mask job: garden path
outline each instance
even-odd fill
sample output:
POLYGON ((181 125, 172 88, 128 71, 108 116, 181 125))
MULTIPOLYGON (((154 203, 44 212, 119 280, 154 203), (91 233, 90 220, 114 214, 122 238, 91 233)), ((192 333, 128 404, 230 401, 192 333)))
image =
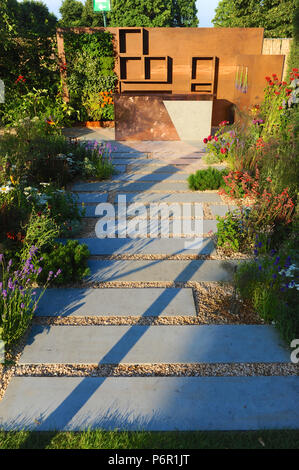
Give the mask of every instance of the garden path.
MULTIPOLYGON (((39 306, 35 320, 13 377, 0 404, 0 427, 7 429, 56 430, 79 430, 90 428, 129 430, 236 430, 297 428, 299 421, 298 403, 299 399, 298 380, 289 352, 272 326, 260 324, 242 311, 234 311, 235 300, 230 282, 238 260, 220 258, 215 250, 211 231, 216 231, 216 214, 223 215, 229 208, 215 191, 191 192, 185 180, 192 170, 205 166, 199 149, 190 144, 178 142, 151 142, 127 143, 114 142, 114 157, 119 173, 109 182, 77 183, 72 187, 86 207, 85 227, 80 241, 88 244, 91 254, 89 262, 91 274, 83 285, 60 289, 48 289, 39 306), (151 202, 177 203, 180 210, 189 203, 201 203, 204 211, 175 212, 171 218, 170 239, 166 236, 154 216, 150 227, 143 211, 135 220, 144 231, 152 230, 151 236, 138 234, 137 238, 96 238, 95 226, 102 220, 98 203, 111 203, 115 209, 118 195, 126 195, 129 202, 142 202, 147 208, 151 202), (189 224, 191 220, 200 224, 195 239, 189 224)), ((128 219, 134 231, 131 213, 128 219)))

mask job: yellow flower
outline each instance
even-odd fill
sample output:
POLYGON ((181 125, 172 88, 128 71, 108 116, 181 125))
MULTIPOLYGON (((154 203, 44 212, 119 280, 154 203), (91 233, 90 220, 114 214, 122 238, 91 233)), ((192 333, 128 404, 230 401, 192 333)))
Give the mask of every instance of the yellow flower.
POLYGON ((13 185, 17 184, 17 183, 16 179, 15 181, 12 175, 10 175, 10 179, 13 185))

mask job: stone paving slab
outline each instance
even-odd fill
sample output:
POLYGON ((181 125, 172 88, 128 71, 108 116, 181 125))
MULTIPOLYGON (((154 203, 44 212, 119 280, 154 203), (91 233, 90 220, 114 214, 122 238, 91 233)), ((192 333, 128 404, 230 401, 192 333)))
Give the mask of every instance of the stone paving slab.
POLYGON ((121 151, 116 152, 112 152, 111 155, 112 159, 117 158, 117 159, 124 158, 128 158, 126 157, 133 158, 137 158, 135 159, 142 158, 148 158, 150 155, 150 153, 138 152, 131 150, 127 151, 125 151, 119 152, 121 151))
MULTIPOLYGON (((183 220, 187 220, 194 217, 194 219, 198 220, 202 217, 200 213, 196 211, 192 205, 191 216, 188 212, 184 213, 182 207, 178 213, 180 215, 176 215, 177 211, 173 212, 171 210, 169 211, 170 217, 174 214, 175 219, 183 220)), ((205 219, 203 222, 203 233, 207 234, 210 232, 217 232, 217 227, 218 221, 216 220, 205 219)), ((101 219, 104 216, 106 220, 109 218, 106 214, 102 215, 99 215, 95 213, 97 205, 91 205, 89 206, 85 206, 85 218, 97 218, 101 219)), ((127 217, 128 215, 128 220, 133 217, 137 220, 142 220, 146 219, 149 213, 149 205, 145 203, 144 204, 147 212, 143 215, 137 216, 131 211, 128 209, 127 217)), ((153 220, 158 219, 160 214, 155 212, 151 215, 153 220)), ((117 206, 115 206, 115 216, 116 224, 117 226, 118 214, 117 206)), ((164 216, 162 211, 162 220, 169 219, 167 214, 164 216)), ((95 224, 96 227, 96 221, 95 224)))
MULTIPOLYGON (((124 158, 116 158, 112 159, 112 163, 115 165, 130 165, 132 164, 143 167, 143 166, 151 164, 156 164, 156 160, 158 163, 158 160, 150 159, 139 159, 128 157, 124 158)), ((165 163, 159 162, 160 165, 165 165, 165 163)))
MULTIPOLYGON (((130 183, 122 182, 112 182, 108 183, 102 183, 98 190, 103 191, 117 191, 118 193, 129 192, 133 193, 146 191, 159 192, 166 192, 187 191, 189 186, 185 182, 173 183, 157 182, 159 183, 151 182, 134 182, 130 183)), ((98 192, 87 192, 94 190, 91 186, 87 191, 83 192, 75 193, 74 194, 78 195, 80 202, 98 202, 98 192)))
POLYGON ((193 431, 234 430, 299 429, 299 377, 261 377, 252 377, 82 377, 13 377, 3 399, 0 403, 0 427, 4 430, 68 431, 77 431, 91 429, 134 431, 193 431))
POLYGON ((115 164, 114 167, 116 172, 121 173, 125 173, 126 169, 126 165, 120 164, 115 164))
POLYGON ((151 172, 152 173, 179 173, 183 171, 187 172, 186 171, 185 168, 181 168, 177 166, 166 164, 168 163, 162 164, 163 163, 152 165, 154 164, 149 163, 148 164, 144 164, 142 165, 138 164, 130 165, 131 171, 133 171, 147 173, 151 172))
POLYGON ((85 203, 103 203, 107 202, 108 198, 108 193, 99 193, 93 192, 95 193, 73 193, 76 197, 78 202, 80 203, 84 202, 85 203))
POLYGON ((211 203, 210 207, 211 213, 212 211, 213 216, 217 216, 224 217, 227 212, 231 212, 239 208, 237 207, 239 206, 231 205, 212 205, 211 203))
MULTIPOLYGON (((186 193, 166 194, 156 193, 150 191, 146 192, 126 195, 127 199, 127 203, 143 202, 156 203, 191 203, 214 202, 222 202, 221 198, 217 192, 191 192, 186 193)), ((115 202, 117 202, 118 195, 115 196, 115 202)))
POLYGON ((103 239, 95 238, 83 238, 78 241, 87 245, 91 255, 123 255, 128 254, 132 255, 139 254, 164 254, 168 255, 189 254, 193 254, 210 255, 215 252, 215 247, 213 241, 209 238, 203 239, 197 238, 193 239, 177 238, 133 238, 107 238, 103 239))
POLYGON ((154 172, 142 173, 134 172, 136 173, 129 173, 122 175, 117 175, 112 177, 112 180, 132 182, 133 181, 149 181, 168 182, 175 181, 173 182, 183 181, 187 181, 188 177, 189 177, 189 173, 184 173, 179 171, 176 173, 158 173, 154 172))
POLYGON ((51 288, 46 290, 38 305, 35 316, 60 316, 64 317, 75 316, 145 316, 173 316, 177 315, 192 316, 196 315, 195 307, 192 290, 191 288, 122 288, 78 289, 74 288, 60 289, 51 288))
MULTIPOLYGON (((200 239, 205 235, 203 234, 209 235, 211 224, 214 221, 209 221, 197 219, 196 221, 191 219, 187 220, 179 219, 170 220, 164 219, 160 222, 158 218, 153 219, 150 223, 145 219, 135 219, 133 218, 128 220, 126 229, 120 228, 119 230, 117 225, 111 224, 112 220, 110 220, 111 225, 107 225, 107 219, 99 220, 94 229, 94 236, 101 240, 106 239, 111 239, 116 237, 124 240, 128 243, 133 239, 155 239, 160 238, 164 239, 177 238, 188 238, 190 243, 195 238, 200 239)), ((161 247, 166 245, 161 243, 161 247)))
POLYGON ((33 325, 19 361, 19 365, 38 364, 141 364, 234 363, 290 363, 290 352, 282 343, 277 332, 274 327, 261 325, 166 325, 146 326, 142 325, 100 326, 51 326, 33 325))
POLYGON ((110 181, 94 182, 87 182, 75 183, 72 187, 72 191, 102 191, 103 186, 110 185, 115 186, 116 182, 127 183, 150 182, 168 183, 174 181, 172 184, 174 188, 178 181, 180 182, 186 182, 190 173, 185 173, 177 172, 177 174, 157 173, 127 173, 119 175, 114 175, 110 181))
POLYGON ((190 281, 205 282, 231 281, 233 276, 234 268, 239 263, 236 261, 208 260, 109 260, 89 260, 88 263, 91 273, 87 280, 94 282, 111 282, 115 281, 122 282, 186 282, 190 281))

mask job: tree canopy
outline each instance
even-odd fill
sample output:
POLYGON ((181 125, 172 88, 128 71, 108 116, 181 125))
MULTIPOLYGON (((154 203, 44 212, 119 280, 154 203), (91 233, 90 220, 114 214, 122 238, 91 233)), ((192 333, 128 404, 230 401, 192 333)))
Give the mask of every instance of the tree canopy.
MULTIPOLYGON (((110 26, 125 26, 164 27, 196 27, 198 23, 196 4, 196 0, 111 0, 111 12, 107 12, 107 24, 110 26)), ((60 9, 61 16, 60 25, 65 27, 84 26, 94 27, 95 26, 103 26, 103 19, 102 12, 93 12, 93 0, 85 0, 84 4, 77 0, 64 0, 60 9)))
POLYGON ((221 0, 218 5, 215 11, 215 16, 212 21, 215 27, 263 27, 265 30, 265 37, 282 38, 292 37, 293 30, 292 21, 292 14, 296 6, 297 0, 221 0))

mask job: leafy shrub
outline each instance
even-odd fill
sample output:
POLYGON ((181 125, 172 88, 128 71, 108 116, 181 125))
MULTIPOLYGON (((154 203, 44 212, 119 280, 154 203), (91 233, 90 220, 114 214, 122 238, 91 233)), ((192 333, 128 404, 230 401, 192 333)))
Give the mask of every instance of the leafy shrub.
POLYGON ((42 282, 46 280, 46 273, 61 272, 58 278, 51 278, 51 285, 55 285, 72 284, 76 282, 80 282, 83 278, 89 274, 89 269, 87 265, 87 259, 89 258, 90 254, 86 244, 81 244, 76 240, 68 240, 66 244, 60 243, 55 244, 49 252, 42 253, 43 260, 42 261, 43 270, 41 274, 40 279, 42 282))
POLYGON ((254 307, 261 317, 268 322, 273 322, 280 332, 281 336, 288 342, 298 337, 299 331, 299 317, 298 313, 299 289, 298 281, 296 281, 296 272, 298 280, 298 265, 294 263, 291 257, 281 253, 277 253, 273 250, 270 255, 262 257, 258 257, 253 261, 245 262, 240 264, 235 275, 235 280, 237 288, 242 298, 251 301, 254 307))
POLYGON ((237 252, 241 250, 243 246, 247 233, 247 227, 246 220, 248 217, 248 211, 234 210, 236 211, 229 212, 223 217, 217 217, 218 222, 217 225, 217 246, 222 248, 223 250, 237 252))
POLYGON ((0 235, 0 241, 7 238, 14 241, 21 240, 24 234, 21 226, 26 223, 30 214, 31 207, 20 187, 18 184, 14 184, 10 181, 1 187, 0 185, 0 224, 1 228, 0 235))
POLYGON ((114 55, 112 39, 112 35, 108 32, 99 32, 92 34, 77 34, 69 32, 64 35, 66 56, 67 64, 66 63, 67 82, 72 106, 79 110, 81 120, 89 120, 114 119, 114 111, 113 104, 108 101, 104 100, 104 93, 100 94, 102 92, 109 93, 114 91, 117 79, 114 69, 114 55))
POLYGON ((107 177, 111 175, 113 171, 113 167, 110 156, 111 148, 109 149, 108 144, 101 144, 95 143, 91 148, 86 144, 78 142, 70 142, 63 136, 56 133, 52 135, 46 135, 38 119, 36 120, 24 119, 16 128, 16 135, 9 133, 0 138, 0 165, 2 168, 0 175, 0 182, 5 183, 13 173, 14 178, 26 185, 33 185, 37 186, 40 182, 50 182, 59 186, 63 186, 78 176, 89 175, 100 177, 107 177), (89 163, 92 168, 88 169, 89 163))
MULTIPOLYGON (((34 207, 36 208, 38 215, 45 215, 51 218, 59 228, 59 235, 63 237, 72 235, 73 236, 78 232, 81 226, 81 219, 84 214, 84 209, 77 204, 77 199, 74 194, 63 190, 58 190, 48 183, 40 183, 41 192, 34 191, 33 197, 34 201, 34 207)), ((34 188, 31 188, 31 193, 34 188)))
POLYGON ((32 246, 35 246, 39 250, 44 250, 52 246, 55 240, 59 234, 59 228, 56 223, 54 219, 49 214, 44 214, 37 212, 33 210, 30 216, 27 226, 25 227, 26 231, 25 237, 23 241, 23 248, 21 252, 22 257, 26 256, 32 246))
MULTIPOLYGON (((37 305, 47 286, 49 279, 47 276, 44 286, 37 298, 32 284, 38 280, 43 269, 37 264, 42 260, 37 258, 37 250, 35 246, 31 247, 27 256, 23 261, 20 269, 14 271, 11 258, 5 267, 3 257, 0 253, 0 262, 2 265, 2 276, 0 284, 0 338, 9 345, 17 341, 23 334, 26 330, 32 318, 37 305), (36 265, 33 264, 33 257, 36 258, 36 265)), ((54 276, 59 276, 57 272, 54 276)))
POLYGON ((191 174, 188 179, 189 188, 195 190, 209 190, 207 189, 214 190, 219 189, 222 184, 223 186, 223 176, 228 175, 226 170, 221 171, 214 168, 209 167, 208 169, 198 170, 195 174, 191 174))

